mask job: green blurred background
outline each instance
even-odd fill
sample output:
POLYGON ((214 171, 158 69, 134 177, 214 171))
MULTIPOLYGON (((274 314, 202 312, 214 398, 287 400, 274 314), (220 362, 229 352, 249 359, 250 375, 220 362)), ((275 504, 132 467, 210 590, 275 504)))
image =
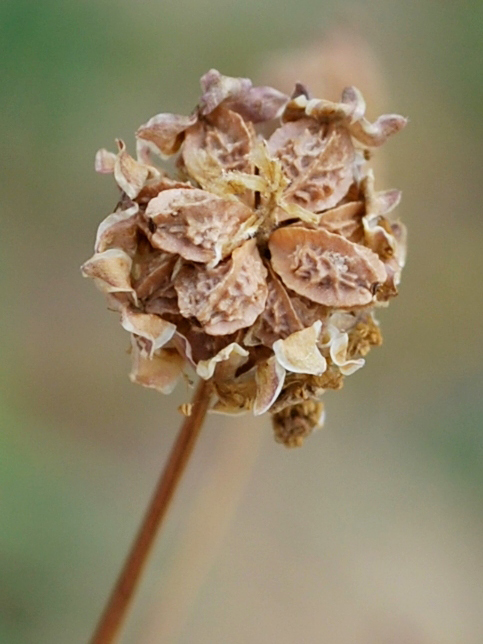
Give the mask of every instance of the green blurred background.
POLYGON ((410 125, 380 152, 379 188, 399 187, 405 192, 399 214, 410 228, 409 255, 399 298, 380 314, 385 342, 340 392, 326 395, 327 425, 296 452, 273 443, 268 419, 210 417, 157 547, 122 642, 202 644, 481 644, 483 640, 483 421, 481 318, 482 314, 481 113, 483 98, 483 5, 480 0, 400 2, 395 0, 337 1, 120 0, 4 0, 0 3, 1 183, 0 283, 2 291, 0 388, 0 644, 74 644, 87 641, 142 515, 181 419, 175 408, 189 395, 183 385, 169 398, 129 384, 128 337, 91 283, 81 278, 78 266, 91 255, 96 227, 117 201, 113 180, 93 173, 94 152, 120 136, 133 148, 135 127, 160 111, 190 112, 199 94, 198 77, 210 68, 282 85, 298 78, 331 90, 338 82, 362 87, 372 116, 384 110, 410 116, 410 125))

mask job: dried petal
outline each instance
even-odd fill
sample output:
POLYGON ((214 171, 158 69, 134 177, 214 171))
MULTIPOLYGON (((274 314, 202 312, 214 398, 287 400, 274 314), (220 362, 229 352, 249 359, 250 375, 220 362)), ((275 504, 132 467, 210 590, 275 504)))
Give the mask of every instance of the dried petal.
POLYGON ((364 203, 361 201, 352 201, 326 211, 320 215, 318 226, 326 230, 331 233, 340 235, 345 238, 356 243, 360 243, 364 236, 364 230, 362 224, 362 219, 365 212, 364 203))
POLYGON ((121 323, 124 329, 138 337, 138 345, 150 359, 155 352, 169 342, 173 336, 176 330, 176 326, 164 320, 157 315, 141 312, 136 310, 131 307, 126 307, 122 310, 121 323))
POLYGON ((311 119, 302 119, 284 125, 273 133, 268 143, 270 153, 281 161, 284 173, 289 180, 289 184, 284 193, 284 201, 294 203, 312 212, 319 212, 333 207, 342 199, 347 192, 353 180, 354 149, 348 132, 342 128, 332 128, 327 131, 311 119))
POLYGON ((172 340, 172 344, 177 350, 180 355, 194 368, 197 366, 193 358, 191 345, 187 338, 176 330, 172 340))
POLYGON ((180 314, 177 302, 177 294, 173 287, 171 287, 166 292, 158 291, 149 299, 144 304, 144 308, 146 312, 158 315, 174 323, 178 324, 180 318, 180 314))
POLYGON ((137 342, 133 337, 132 346, 132 369, 130 374, 130 378, 132 382, 154 389, 165 394, 170 394, 174 389, 183 371, 184 361, 177 351, 173 349, 160 349, 149 359, 139 347, 137 342))
POLYGON ((387 278, 385 282, 377 292, 377 299, 381 302, 385 302, 390 298, 395 296, 398 292, 397 288, 400 282, 401 272, 406 260, 406 244, 407 232, 405 226, 399 222, 394 222, 390 225, 390 229, 393 234, 391 238, 393 251, 393 255, 385 260, 385 265, 387 278))
POLYGON ((174 337, 174 341, 177 346, 181 345, 183 354, 187 353, 190 361, 195 366, 200 360, 208 360, 219 352, 231 343, 237 341, 238 337, 236 333, 225 336, 218 336, 208 335, 196 322, 193 318, 190 319, 180 318, 177 324, 178 330, 174 337), (178 342, 178 334, 181 338, 178 342))
POLYGON ((393 189, 385 191, 376 193, 375 197, 377 205, 377 210, 378 214, 382 215, 386 215, 399 205, 401 199, 402 193, 398 190, 393 189))
POLYGON ((132 294, 135 300, 137 299, 131 284, 130 275, 132 260, 128 254, 119 249, 113 248, 100 253, 96 253, 93 257, 83 264, 81 270, 83 275, 94 279, 97 287, 104 293, 127 293, 132 294))
POLYGON ((103 148, 97 151, 95 158, 95 168, 96 172, 105 174, 109 174, 113 173, 117 156, 113 153, 103 148))
POLYGON ((146 206, 150 200, 158 196, 161 192, 165 190, 178 188, 193 189, 193 187, 190 183, 171 179, 163 176, 157 180, 148 182, 142 189, 136 198, 136 202, 142 206, 146 206))
POLYGON ((322 123, 335 122, 343 123, 351 120, 355 110, 353 105, 342 102, 337 103, 324 99, 310 98, 307 92, 294 92, 293 96, 286 106, 282 116, 282 121, 287 122, 295 121, 309 117, 322 123))
POLYGON ((163 157, 167 157, 177 152, 183 141, 185 131, 196 123, 197 118, 196 114, 189 116, 184 116, 166 113, 162 113, 154 116, 150 119, 137 130, 136 136, 141 147, 145 146, 159 155, 163 157))
POLYGON ((302 111, 308 116, 317 120, 322 123, 333 121, 345 122, 349 124, 359 120, 364 116, 366 106, 361 92, 356 88, 352 86, 344 89, 339 103, 321 99, 310 99, 307 95, 302 96, 298 94, 288 107, 285 118, 293 118, 302 111))
POLYGON ((261 86, 259 87, 252 87, 247 91, 238 99, 227 100, 227 105, 233 110, 239 113, 245 119, 254 123, 260 123, 271 120, 279 116, 288 100, 288 96, 281 92, 270 87, 261 86))
POLYGON ((242 95, 252 87, 251 81, 247 78, 237 78, 221 75, 216 69, 211 69, 201 77, 200 83, 203 93, 198 105, 198 108, 201 115, 205 115, 209 114, 224 101, 229 98, 237 98, 242 95))
POLYGON ((406 118, 395 114, 381 116, 372 124, 364 118, 354 123, 350 129, 351 135, 363 144, 369 147, 377 147, 385 143, 389 137, 404 128, 408 122, 406 118))
POLYGON ((358 319, 362 316, 366 315, 365 310, 362 314, 360 313, 355 313, 343 311, 336 311, 330 315, 330 317, 327 322, 326 329, 328 330, 335 328, 336 333, 345 333, 353 329, 356 324, 358 319))
POLYGON ((145 216, 148 221, 148 236, 153 246, 171 253, 177 253, 185 259, 199 262, 216 264, 226 253, 242 225, 253 216, 248 207, 237 201, 223 199, 203 190, 178 188, 161 192, 158 196, 150 201, 146 209, 145 216))
POLYGON ((286 286, 316 302, 330 307, 347 308, 365 305, 373 300, 376 286, 386 280, 386 272, 384 266, 375 253, 364 247, 324 230, 309 230, 294 226, 278 229, 272 233, 269 242, 272 265, 286 286))
POLYGON ((184 266, 175 278, 174 283, 178 296, 178 303, 182 315, 186 317, 194 316, 200 321, 206 333, 213 335, 225 335, 251 325, 262 311, 265 305, 267 294, 266 278, 267 272, 260 258, 255 240, 249 240, 235 250, 229 260, 214 268, 204 268, 196 266, 184 266))
POLYGON ((196 371, 199 376, 206 380, 210 379, 214 373, 218 363, 224 362, 228 363, 227 367, 232 372, 230 377, 233 377, 237 369, 247 361, 248 351, 246 350, 237 343, 231 343, 219 352, 209 360, 200 360, 196 368, 196 371))
POLYGON ((279 395, 284 383, 286 372, 277 359, 273 356, 264 362, 258 364, 255 377, 257 386, 257 393, 253 408, 253 412, 255 416, 265 413, 272 405, 279 395))
MULTIPOLYGON (((207 189, 216 189, 216 181, 227 173, 235 171, 250 174, 254 173, 254 166, 251 156, 254 135, 240 115, 233 111, 220 107, 210 114, 209 118, 199 122, 187 131, 182 150, 182 157, 184 166, 189 175, 195 179, 201 186, 207 189)), ((246 195, 246 203, 252 203, 251 195, 246 195)), ((242 194, 247 191, 243 186, 242 194)))
POLYGON ((308 116, 322 123, 337 122, 347 128, 351 135, 364 145, 370 147, 380 146, 386 141, 388 137, 404 128, 407 123, 407 119, 397 114, 382 115, 374 123, 370 123, 363 115, 365 111, 365 103, 360 92, 354 87, 349 87, 344 90, 340 104, 318 99, 309 99, 303 94, 299 94, 288 103, 283 114, 283 120, 288 121, 296 121, 308 116))
POLYGON ((265 308, 252 327, 244 340, 245 346, 254 345, 261 343, 268 347, 272 347, 273 343, 279 339, 284 339, 294 332, 302 329, 303 327, 294 309, 290 298, 279 279, 270 270, 269 277, 267 282, 268 292, 265 308))
POLYGON ((251 81, 246 78, 236 78, 222 75, 216 70, 212 69, 201 78, 201 85, 203 93, 198 106, 200 114, 205 116, 209 114, 222 104, 239 113, 245 120, 257 123, 268 121, 279 115, 288 100, 286 95, 270 87, 263 86, 259 87, 253 87, 251 81))
POLYGON ((383 217, 374 215, 364 217, 362 221, 365 235, 366 246, 372 250, 383 260, 393 257, 396 249, 396 240, 393 235, 388 220, 383 217))
POLYGON ((327 364, 325 359, 317 348, 317 343, 323 323, 320 320, 315 322, 312 326, 292 334, 284 340, 279 340, 274 343, 273 348, 274 353, 278 361, 286 370, 297 373, 320 375, 326 370, 327 364))
POLYGON ((118 210, 104 219, 98 227, 95 244, 95 252, 100 253, 110 248, 119 248, 123 250, 128 254, 133 255, 137 246, 137 215, 139 208, 138 204, 132 202, 128 207, 118 210))
POLYGON ((332 362, 338 366, 342 374, 347 376, 352 374, 363 366, 364 366, 365 362, 364 358, 356 359, 347 359, 348 341, 348 333, 337 333, 330 343, 330 355, 332 362))
POLYGON ((395 258, 401 270, 405 266, 407 249, 407 228, 402 222, 396 221, 391 224, 391 229, 395 239, 397 243, 396 248, 395 258))
POLYGON ((149 298, 155 293, 161 291, 164 293, 171 287, 171 276, 176 262, 176 258, 169 254, 161 251, 153 251, 135 257, 132 273, 133 285, 136 290, 138 297, 142 300, 149 298))
POLYGON ((304 328, 312 325, 317 320, 324 321, 328 315, 328 308, 309 299, 296 294, 292 291, 290 291, 290 301, 297 316, 304 328))
POLYGON ((351 110, 351 121, 354 122, 360 120, 364 116, 366 108, 366 104, 361 92, 355 86, 349 86, 342 91, 341 103, 348 105, 351 110))
POLYGON ((117 143, 119 151, 114 166, 114 176, 120 188, 133 200, 139 193, 151 172, 150 167, 137 161, 127 153, 125 143, 118 138, 117 143))

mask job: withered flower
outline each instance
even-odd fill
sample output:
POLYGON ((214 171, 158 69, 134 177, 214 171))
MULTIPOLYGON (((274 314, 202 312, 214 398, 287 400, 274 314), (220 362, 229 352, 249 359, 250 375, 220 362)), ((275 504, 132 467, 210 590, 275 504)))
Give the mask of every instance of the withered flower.
POLYGON ((213 383, 212 410, 232 414, 250 410, 256 415, 272 412, 276 439, 289 446, 298 445, 323 419, 323 406, 319 399, 326 389, 340 389, 344 378, 362 367, 368 350, 382 342, 373 311, 396 295, 405 256, 405 226, 387 216, 400 200, 399 191, 375 192, 373 174, 367 167, 368 152, 406 125, 405 117, 385 114, 371 124, 365 117, 365 103, 355 87, 345 89, 339 103, 311 98, 306 88, 298 83, 291 98, 269 87, 254 87, 248 79, 225 77, 213 69, 201 78, 202 96, 191 116, 157 114, 137 131, 137 160, 130 156, 121 140, 116 154, 101 149, 96 155, 96 170, 113 174, 122 194, 115 209, 98 227, 94 256, 81 268, 107 295, 111 306, 120 312, 122 326, 132 335, 132 381, 168 394, 186 369, 213 383), (153 163, 153 156, 164 158, 176 155, 177 176, 173 178, 153 163))

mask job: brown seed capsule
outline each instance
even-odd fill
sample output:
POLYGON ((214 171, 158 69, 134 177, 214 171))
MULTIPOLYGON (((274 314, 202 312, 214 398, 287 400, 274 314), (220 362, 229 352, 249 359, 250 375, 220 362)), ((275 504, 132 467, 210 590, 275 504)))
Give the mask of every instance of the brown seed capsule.
MULTIPOLYGON (((276 439, 288 446, 299 446, 306 436, 322 423, 322 404, 318 401, 325 389, 340 389, 344 378, 362 367, 368 350, 382 341, 372 310, 396 294, 405 257, 405 230, 401 223, 389 219, 388 214, 399 202, 399 191, 375 192, 372 171, 366 167, 370 148, 378 146, 407 123, 405 118, 395 115, 382 116, 372 124, 364 118, 365 103, 356 88, 346 88, 339 103, 310 98, 309 91, 299 84, 291 98, 269 87, 253 87, 249 79, 227 77, 212 69, 201 80, 203 94, 191 116, 158 114, 137 130, 137 160, 129 155, 123 142, 118 140, 118 153, 100 150, 96 157, 96 170, 114 175, 122 196, 114 211, 99 225, 94 256, 81 267, 84 275, 92 278, 107 296, 112 307, 120 312, 122 326, 132 335, 132 381, 168 394, 186 369, 194 369, 201 378, 213 380, 213 410, 230 414, 251 410, 256 415, 272 413, 276 439), (170 177, 154 163, 152 155, 163 158, 176 155, 177 177, 170 177), (262 130, 273 132, 265 141, 262 130)), ((181 406, 182 413, 189 414, 190 406, 181 406)))

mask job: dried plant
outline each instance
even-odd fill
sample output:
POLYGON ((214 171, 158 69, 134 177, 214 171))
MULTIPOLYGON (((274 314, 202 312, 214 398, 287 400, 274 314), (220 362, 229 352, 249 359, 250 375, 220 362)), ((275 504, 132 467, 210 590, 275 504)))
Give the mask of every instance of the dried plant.
POLYGON ((201 78, 202 95, 192 115, 157 114, 137 130, 137 160, 129 155, 123 141, 117 141, 118 153, 101 150, 96 155, 96 170, 113 174, 122 194, 115 210, 99 225, 94 256, 81 268, 108 296, 111 306, 120 312, 122 326, 132 335, 132 381, 165 393, 171 392, 182 373, 190 369, 213 384, 212 410, 231 414, 250 410, 256 415, 271 412, 277 440, 289 446, 298 445, 323 419, 321 396, 326 389, 340 389, 344 378, 362 367, 368 350, 382 341, 373 310, 396 295, 405 253, 405 230, 402 224, 386 217, 401 199, 398 191, 375 192, 373 174, 367 166, 372 150, 406 125, 405 117, 384 114, 371 124, 364 116, 365 102, 355 87, 345 88, 339 103, 311 98, 307 89, 298 83, 291 97, 268 87, 254 87, 248 79, 227 77, 212 69, 201 78), (173 178, 152 163, 153 156, 164 158, 176 155, 177 176, 173 178))
POLYGON ((111 307, 120 313, 121 325, 131 334, 132 381, 165 393, 172 391, 180 377, 194 371, 201 380, 192 402, 180 407, 186 418, 166 464, 139 532, 91 641, 95 644, 112 643, 119 633, 150 550, 200 430, 207 409, 229 414, 252 411, 256 416, 270 412, 277 441, 296 447, 323 421, 322 395, 326 389, 341 389, 344 378, 362 367, 368 350, 382 341, 373 310, 396 295, 405 256, 405 228, 387 216, 400 200, 399 191, 375 192, 373 173, 367 166, 372 150, 407 123, 400 115, 384 115, 371 124, 364 116, 365 106, 361 93, 353 87, 345 88, 339 103, 311 98, 306 87, 297 83, 291 97, 269 87, 254 87, 248 79, 227 77, 212 69, 201 78, 202 95, 192 115, 157 114, 137 130, 137 160, 128 154, 124 141, 117 140, 117 154, 102 149, 96 155, 96 170, 113 174, 122 194, 115 209, 98 227, 94 256, 81 268, 107 296, 111 307), (153 157, 176 157, 176 178, 154 165, 153 157))

